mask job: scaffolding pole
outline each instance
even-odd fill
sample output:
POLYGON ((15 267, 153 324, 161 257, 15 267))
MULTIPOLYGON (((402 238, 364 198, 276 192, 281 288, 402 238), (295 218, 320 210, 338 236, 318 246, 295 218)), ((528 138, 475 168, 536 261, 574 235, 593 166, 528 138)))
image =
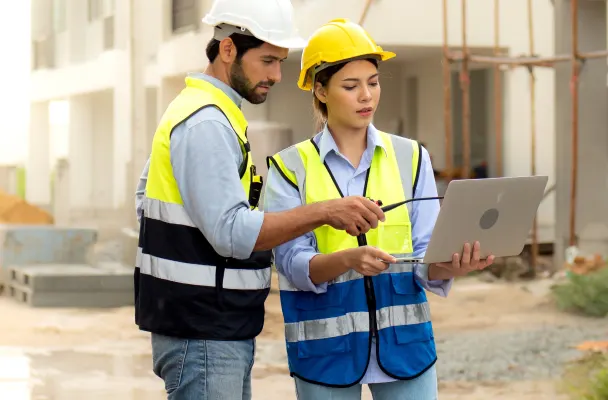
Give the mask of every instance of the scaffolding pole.
MULTIPOLYGON (((494 112, 495 134, 495 159, 496 164, 495 171, 497 176, 503 176, 503 164, 502 153, 503 137, 502 133, 503 129, 502 112, 502 86, 500 65, 496 64, 494 67, 494 104, 495 108, 494 112)), ((500 4, 500 0, 494 0, 494 56, 498 58, 501 54, 500 47, 500 14, 499 10, 500 4)))
POLYGON ((462 60, 461 67, 460 81, 462 93, 462 147, 463 165, 461 177, 465 179, 469 178, 470 174, 470 88, 470 82, 469 63, 467 41, 467 11, 466 13, 467 5, 466 0, 461 0, 462 34, 462 49, 464 56, 462 60))
MULTIPOLYGON (((536 79, 534 66, 528 66, 530 91, 530 143, 531 147, 530 164, 530 170, 532 176, 536 175, 536 149, 537 145, 536 116, 536 79)), ((533 221, 531 236, 531 247, 530 274, 535 275, 537 263, 538 251, 538 232, 537 213, 533 221)), ((534 18, 532 0, 528 0, 528 12, 529 52, 532 58, 535 54, 534 29, 533 17, 534 18)))
POLYGON ((580 70, 578 47, 578 0, 571 0, 571 74, 572 72, 570 85, 571 87, 572 116, 571 139, 571 174, 570 197, 569 245, 573 246, 577 245, 576 236, 576 205, 578 177, 578 132, 579 100, 578 81, 580 70))
POLYGON ((445 156, 445 170, 449 172, 449 176, 451 176, 453 167, 452 164, 453 151, 452 144, 452 130, 451 107, 451 62, 449 56, 448 38, 447 1, 449 0, 443 0, 443 61, 442 59, 443 75, 444 117, 444 134, 445 156))

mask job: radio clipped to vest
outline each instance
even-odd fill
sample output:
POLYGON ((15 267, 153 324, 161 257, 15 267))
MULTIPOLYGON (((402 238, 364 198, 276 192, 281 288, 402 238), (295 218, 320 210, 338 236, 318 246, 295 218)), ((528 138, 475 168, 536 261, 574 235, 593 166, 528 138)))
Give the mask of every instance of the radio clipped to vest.
POLYGON ((250 170, 250 179, 249 202, 250 206, 253 210, 258 207, 259 202, 263 185, 263 177, 259 175, 256 175, 256 169, 255 165, 251 165, 250 170))

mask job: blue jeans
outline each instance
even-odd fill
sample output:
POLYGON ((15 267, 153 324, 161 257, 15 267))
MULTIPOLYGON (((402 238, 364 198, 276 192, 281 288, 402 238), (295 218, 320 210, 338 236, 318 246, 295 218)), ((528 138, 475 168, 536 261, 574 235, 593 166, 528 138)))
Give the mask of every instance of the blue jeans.
MULTIPOLYGON (((415 379, 407 381, 400 381, 372 384, 368 384, 374 400, 438 400, 437 378, 435 366, 433 366, 423 374, 415 379)), ((334 388, 326 387, 305 382, 295 377, 296 392, 298 400, 350 400, 361 399, 362 387, 361 383, 347 388, 334 388)))
POLYGON ((152 334, 153 372, 164 380, 168 400, 250 400, 252 396, 251 391, 251 374, 255 353, 255 340, 232 341, 188 340, 152 334))

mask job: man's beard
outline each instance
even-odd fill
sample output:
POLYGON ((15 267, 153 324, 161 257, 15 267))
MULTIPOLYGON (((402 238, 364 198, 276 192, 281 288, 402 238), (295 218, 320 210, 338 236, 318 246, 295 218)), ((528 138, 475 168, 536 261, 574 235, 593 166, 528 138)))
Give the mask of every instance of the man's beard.
POLYGON ((274 81, 266 81, 253 85, 245 75, 240 60, 236 60, 232 66, 230 72, 230 81, 231 87, 245 99, 252 104, 260 104, 266 101, 267 95, 269 93, 256 93, 255 91, 257 87, 264 86, 270 87, 274 85, 274 81))

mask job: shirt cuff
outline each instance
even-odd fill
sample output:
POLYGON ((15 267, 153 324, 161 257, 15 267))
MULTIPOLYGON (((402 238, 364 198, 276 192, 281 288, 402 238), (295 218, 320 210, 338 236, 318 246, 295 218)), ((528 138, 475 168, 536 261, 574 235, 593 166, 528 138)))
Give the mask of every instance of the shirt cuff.
POLYGON ((264 213, 260 211, 246 208, 238 218, 242 218, 235 222, 241 222, 240 226, 235 224, 235 228, 233 231, 233 258, 242 260, 247 259, 251 256, 261 230, 264 218, 264 213))
POLYGON ((327 282, 316 285, 312 282, 309 275, 310 265, 310 260, 319 253, 302 251, 296 254, 291 261, 291 273, 292 283, 300 290, 313 292, 317 294, 321 294, 327 292, 327 282))
POLYGON ((439 296, 443 297, 447 297, 450 290, 453 282, 453 278, 448 280, 429 280, 428 275, 429 264, 418 264, 414 266, 416 281, 427 290, 439 296))

